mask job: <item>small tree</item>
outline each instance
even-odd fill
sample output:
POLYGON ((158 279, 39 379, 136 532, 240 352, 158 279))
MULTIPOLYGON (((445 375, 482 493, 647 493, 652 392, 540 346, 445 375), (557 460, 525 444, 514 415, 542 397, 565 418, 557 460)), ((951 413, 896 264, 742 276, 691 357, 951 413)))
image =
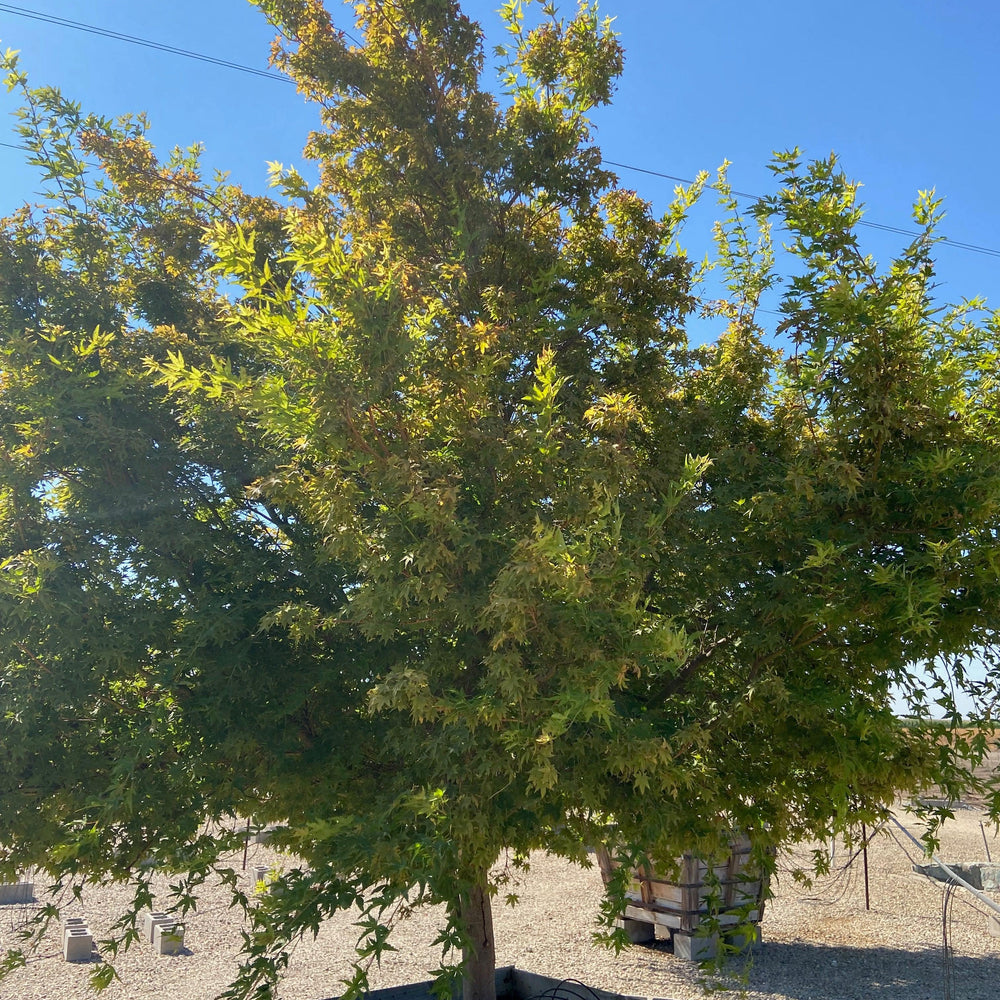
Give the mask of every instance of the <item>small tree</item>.
MULTIPOLYGON (((86 204, 81 187, 72 224, 20 217, 4 232, 21 287, 42 270, 57 293, 38 294, 4 322, 2 842, 6 866, 36 862, 58 878, 130 878, 136 911, 148 902, 148 876, 135 863, 150 853, 196 886, 233 840, 227 817, 279 822, 278 843, 303 859, 266 900, 235 899, 249 909, 247 964, 228 996, 265 995, 290 942, 341 908, 362 907, 362 958, 386 949, 392 908, 401 902, 445 904, 447 923, 438 939, 461 956, 466 1000, 492 997, 495 956, 490 901, 538 847, 586 864, 588 846, 602 840, 624 862, 718 850, 732 828, 751 831, 763 860, 770 846, 876 821, 899 790, 971 781, 961 761, 983 751, 983 740, 900 726, 891 710, 897 688, 925 715, 922 671, 946 671, 961 686, 960 658, 991 643, 995 606, 1000 459, 996 448, 995 318, 978 324, 976 304, 940 312, 931 300, 933 227, 939 206, 929 195, 915 209, 921 233, 884 272, 861 253, 855 190, 832 161, 774 163, 780 192, 756 207, 754 237, 719 177, 724 218, 716 231, 725 301, 702 301, 696 268, 676 246, 681 222, 706 180, 678 196, 662 219, 603 168, 585 114, 610 98, 622 51, 588 3, 570 20, 546 5, 534 28, 516 3, 504 8, 511 41, 500 50, 502 98, 480 85, 484 57, 480 30, 449 0, 357 4, 357 43, 314 0, 258 0, 288 45, 275 53, 323 115, 307 149, 320 162, 321 183, 277 176, 280 202, 248 199, 230 188, 203 193, 192 160, 156 168, 140 134, 59 118, 99 154, 116 186, 86 204), (779 329, 791 347, 769 346, 755 312, 763 290, 784 286, 779 329), (801 268, 785 281, 774 270, 768 226, 783 225, 801 268), (140 309, 146 273, 164 274, 164 295, 185 307, 169 317, 140 309), (97 319, 76 311, 85 269, 114 307, 97 319), (212 234, 171 258, 165 238, 183 223, 212 234), (711 345, 692 347, 685 326, 699 313, 723 330, 711 345), (102 272, 68 265, 87 250, 110 263, 102 272)), ((609 927, 621 911, 620 885, 603 911, 609 927)), ((76 171, 75 159, 57 165, 60 180, 76 171)))

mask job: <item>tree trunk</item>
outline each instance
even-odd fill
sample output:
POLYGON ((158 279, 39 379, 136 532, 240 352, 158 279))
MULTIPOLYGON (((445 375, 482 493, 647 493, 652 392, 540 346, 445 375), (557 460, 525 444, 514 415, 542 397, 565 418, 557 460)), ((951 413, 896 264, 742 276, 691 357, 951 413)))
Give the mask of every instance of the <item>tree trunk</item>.
POLYGON ((496 960, 490 895, 484 874, 482 879, 476 884, 463 904, 462 917, 471 944, 463 953, 464 963, 463 1000, 496 1000, 496 987, 495 982, 496 960))

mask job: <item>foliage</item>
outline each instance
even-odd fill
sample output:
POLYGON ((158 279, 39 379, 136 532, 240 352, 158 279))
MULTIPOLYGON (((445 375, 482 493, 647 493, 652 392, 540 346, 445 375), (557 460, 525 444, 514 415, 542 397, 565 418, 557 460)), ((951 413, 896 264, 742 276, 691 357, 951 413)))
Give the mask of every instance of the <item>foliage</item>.
MULTIPOLYGON (((990 654, 998 592, 997 320, 974 302, 943 311, 932 298, 935 198, 922 194, 914 212, 921 234, 884 270, 863 254, 855 231, 862 209, 836 162, 776 156, 777 193, 742 217, 721 174, 717 246, 726 299, 708 301, 678 240, 685 213, 708 181, 681 190, 662 219, 603 167, 585 114, 609 99, 623 56, 610 27, 587 2, 569 19, 546 4, 529 25, 523 3, 507 3, 499 98, 482 88, 482 34, 451 0, 358 3, 355 44, 314 0, 257 0, 287 40, 275 57, 322 110, 323 125, 306 146, 322 170, 315 189, 294 172, 277 174, 274 202, 201 180, 193 152, 157 163, 140 122, 88 119, 52 92, 28 90, 23 135, 55 189, 47 210, 21 212, 3 226, 0 658, 0 863, 41 865, 55 880, 130 879, 137 912, 150 898, 141 858, 182 873, 177 906, 216 868, 236 886, 220 855, 236 844, 235 823, 279 821, 278 843, 302 859, 273 892, 248 900, 247 963, 230 997, 265 996, 287 959, 287 944, 339 910, 360 906, 359 992, 400 908, 442 902, 448 915, 438 943, 466 957, 467 996, 487 995, 489 899, 529 854, 540 847, 587 864, 587 845, 602 841, 623 861, 721 850, 730 829, 750 830, 759 849, 878 821, 897 792, 936 783, 957 794, 986 741, 959 729, 899 726, 891 704, 897 687, 923 719, 928 671, 945 712, 957 715, 951 684, 988 697, 964 672, 963 657, 990 654), (757 318, 761 294, 782 289, 780 339, 772 342, 757 318), (787 230, 795 266, 776 272, 770 226, 787 230), (78 149, 102 157, 104 179, 93 192, 78 149), (722 330, 709 345, 692 345, 688 328, 722 330)), ((604 911, 610 929, 622 903, 612 892, 604 911)))

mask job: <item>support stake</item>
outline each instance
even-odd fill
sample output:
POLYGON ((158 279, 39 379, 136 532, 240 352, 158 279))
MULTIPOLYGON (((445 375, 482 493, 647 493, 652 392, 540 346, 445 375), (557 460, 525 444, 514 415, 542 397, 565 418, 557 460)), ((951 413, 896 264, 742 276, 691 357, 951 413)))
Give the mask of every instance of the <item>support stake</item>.
POLYGON ((862 823, 862 835, 863 845, 862 849, 863 855, 863 863, 865 890, 866 911, 870 911, 869 871, 868 858, 868 843, 865 823, 862 823))

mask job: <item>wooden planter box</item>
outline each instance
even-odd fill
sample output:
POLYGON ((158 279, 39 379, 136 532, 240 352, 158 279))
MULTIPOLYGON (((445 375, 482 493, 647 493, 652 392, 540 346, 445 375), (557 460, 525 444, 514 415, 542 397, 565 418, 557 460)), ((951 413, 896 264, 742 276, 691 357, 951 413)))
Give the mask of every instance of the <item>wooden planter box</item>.
MULTIPOLYGON (((637 869, 626 893, 625 928, 632 942, 652 941, 657 925, 669 932, 677 957, 699 961, 714 957, 718 948, 718 933, 704 926, 707 921, 720 928, 728 943, 742 950, 757 944, 768 883, 766 875, 751 859, 751 843, 747 837, 731 841, 729 855, 724 863, 712 865, 693 854, 685 853, 678 861, 679 870, 675 880, 660 875, 646 867, 637 869), (754 925, 754 933, 748 936, 745 931, 747 923, 754 925), (735 931, 739 925, 742 932, 726 935, 727 926, 735 931)), ((605 848, 599 847, 596 853, 605 885, 609 882, 616 866, 605 848)))

